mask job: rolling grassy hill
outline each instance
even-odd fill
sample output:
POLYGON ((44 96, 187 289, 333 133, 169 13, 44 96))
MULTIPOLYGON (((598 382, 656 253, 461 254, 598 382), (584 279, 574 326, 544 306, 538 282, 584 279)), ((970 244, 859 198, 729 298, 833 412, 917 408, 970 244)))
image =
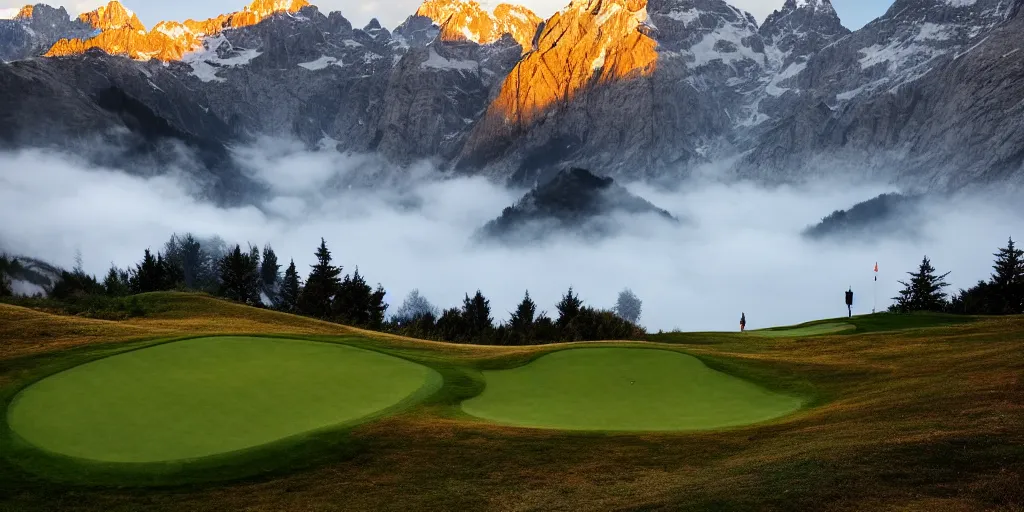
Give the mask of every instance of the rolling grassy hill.
POLYGON ((753 425, 707 431, 643 433, 579 432, 502 426, 467 415, 459 405, 483 392, 486 372, 519 367, 577 344, 530 347, 478 347, 412 340, 236 305, 201 295, 163 293, 140 296, 146 316, 117 322, 66 316, 0 304, 0 404, 6 409, 16 394, 41 379, 89 361, 177 339, 224 334, 275 335, 350 345, 399 357, 433 368, 444 377, 443 388, 420 404, 375 421, 302 438, 233 460, 131 474, 122 468, 95 467, 85 473, 79 463, 19 448, 6 421, 0 421, 0 510, 608 510, 1021 510, 1024 498, 1024 318, 975 318, 882 315, 825 321, 818 324, 849 322, 855 329, 800 337, 723 333, 678 333, 652 336, 647 343, 604 343, 609 347, 645 346, 678 351, 696 357, 709 367, 744 379, 777 393, 803 396, 807 406, 794 414, 753 425))

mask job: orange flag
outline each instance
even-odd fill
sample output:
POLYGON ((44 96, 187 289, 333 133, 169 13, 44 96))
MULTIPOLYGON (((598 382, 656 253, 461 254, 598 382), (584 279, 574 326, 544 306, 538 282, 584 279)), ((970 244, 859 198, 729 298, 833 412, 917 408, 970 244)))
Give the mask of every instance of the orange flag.
POLYGON ((874 268, 874 272, 878 272, 878 265, 876 261, 874 268))

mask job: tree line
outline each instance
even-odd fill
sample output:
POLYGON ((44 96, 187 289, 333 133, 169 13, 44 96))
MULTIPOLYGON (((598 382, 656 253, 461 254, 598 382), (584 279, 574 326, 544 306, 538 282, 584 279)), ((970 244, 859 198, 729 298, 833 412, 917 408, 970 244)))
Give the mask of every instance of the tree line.
POLYGON ((557 317, 553 318, 544 311, 540 311, 527 290, 522 300, 510 314, 507 322, 495 324, 489 301, 479 289, 472 297, 466 294, 460 307, 454 307, 440 311, 416 290, 412 291, 385 327, 387 331, 410 337, 462 343, 501 345, 527 345, 573 341, 618 340, 644 339, 646 332, 636 324, 641 314, 642 302, 629 288, 620 293, 616 306, 609 311, 586 306, 571 286, 556 305, 557 317))
POLYGON ((993 275, 987 280, 981 280, 974 286, 968 289, 962 289, 950 296, 944 290, 950 286, 945 280, 950 271, 940 275, 926 255, 916 271, 908 273, 910 280, 898 282, 904 287, 894 299, 889 312, 900 313, 926 311, 973 315, 1009 315, 1024 314, 1024 251, 1018 248, 1011 237, 1006 246, 994 253, 993 275))
MULTIPOLYGON (((507 322, 495 323, 489 302, 479 290, 471 297, 467 294, 461 306, 440 311, 414 290, 396 314, 387 319, 386 290, 379 284, 372 288, 357 267, 352 273, 343 275, 343 267, 335 264, 323 237, 314 254, 316 259, 305 279, 301 278, 293 259, 281 273, 282 266, 272 246, 229 246, 217 237, 203 241, 191 234, 175 234, 156 252, 145 248, 141 261, 128 268, 111 267, 101 281, 82 270, 80 254, 72 271, 60 270, 60 276, 47 292, 50 299, 67 302, 88 302, 100 297, 116 299, 157 291, 200 291, 251 306, 277 310, 363 328, 443 341, 484 344, 531 344, 561 341, 583 341, 609 339, 640 339, 645 332, 636 325, 641 313, 641 302, 630 290, 623 290, 615 309, 601 310, 586 306, 571 288, 558 305, 558 316, 554 319, 539 311, 528 293, 507 322)), ((9 283, 3 278, 19 268, 17 259, 0 256, 0 295, 11 295, 9 283)), ((117 304, 128 316, 142 315, 138 301, 117 304)))

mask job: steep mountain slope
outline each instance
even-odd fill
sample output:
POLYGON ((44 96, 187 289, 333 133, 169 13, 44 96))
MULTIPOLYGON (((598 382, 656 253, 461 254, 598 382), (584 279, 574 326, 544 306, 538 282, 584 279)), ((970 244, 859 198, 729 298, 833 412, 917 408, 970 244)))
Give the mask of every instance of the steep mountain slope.
POLYGON ((300 0, 258 0, 241 10, 204 21, 162 22, 148 32, 135 15, 116 2, 72 20, 65 11, 38 6, 11 20, 0 20, 0 56, 13 61, 48 53, 56 57, 0 66, 0 78, 8 83, 1 139, 7 147, 66 145, 77 152, 83 140, 134 126, 98 104, 98 94, 113 87, 182 134, 229 144, 253 141, 262 136, 297 138, 309 147, 378 153, 386 163, 403 167, 423 158, 465 172, 532 187, 565 168, 578 166, 621 179, 678 179, 709 162, 732 162, 731 174, 763 181, 795 181, 814 175, 868 176, 919 188, 954 188, 977 183, 1024 182, 1024 136, 1020 0, 899 0, 883 17, 852 33, 845 29, 828 0, 788 0, 763 23, 721 0, 575 0, 543 23, 524 10, 501 5, 491 14, 473 0, 429 0, 392 33, 375 21, 358 30, 338 12, 326 14, 300 0))
POLYGON ((440 27, 441 39, 445 41, 469 41, 481 44, 488 44, 498 41, 503 35, 508 34, 519 43, 524 52, 531 50, 538 27, 543 20, 527 8, 518 5, 498 4, 490 14, 476 0, 426 0, 418 9, 414 15, 429 18, 440 27))
POLYGON ((1024 62, 1019 35, 1024 26, 1018 9, 999 0, 947 3, 941 0, 901 0, 882 18, 817 53, 793 80, 804 92, 783 111, 773 113, 778 122, 756 141, 754 149, 746 155, 740 172, 763 179, 786 180, 821 172, 821 166, 840 172, 888 177, 910 186, 945 189, 956 188, 966 184, 1005 181, 1020 182, 1024 147, 1024 126, 1021 122, 1020 98, 1024 96, 1024 62))
POLYGON ((89 24, 78 20, 72 20, 64 8, 54 8, 44 4, 24 6, 12 19, 0 19, 0 61, 13 61, 37 56, 44 53, 58 41, 63 38, 76 38, 87 37, 95 31, 89 24))
POLYGON ((106 5, 80 16, 79 20, 92 26, 99 33, 87 38, 61 39, 45 54, 50 57, 82 54, 90 48, 99 48, 113 55, 123 55, 136 59, 145 60, 153 58, 163 61, 180 60, 189 52, 198 49, 203 38, 216 36, 225 29, 239 28, 254 25, 276 13, 293 13, 308 5, 307 0, 256 0, 241 11, 198 22, 190 20, 184 23, 162 22, 149 32, 133 12, 125 8, 117 0, 113 0, 106 5))
POLYGON ((525 56, 505 80, 502 89, 474 130, 460 156, 457 166, 466 169, 483 167, 486 172, 525 183, 569 163, 603 170, 611 175, 637 178, 666 173, 681 175, 689 165, 706 160, 711 145, 730 143, 725 137, 737 119, 744 116, 743 91, 753 89, 770 64, 753 18, 720 0, 578 0, 546 22, 538 39, 537 50, 525 56))

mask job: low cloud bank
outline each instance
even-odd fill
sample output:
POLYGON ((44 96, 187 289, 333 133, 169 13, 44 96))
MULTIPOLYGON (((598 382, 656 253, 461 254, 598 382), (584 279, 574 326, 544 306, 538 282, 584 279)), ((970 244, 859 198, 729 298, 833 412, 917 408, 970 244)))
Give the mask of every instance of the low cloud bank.
POLYGON ((35 151, 0 154, 0 249, 72 267, 76 251, 81 249, 85 270, 102 276, 112 262, 124 268, 141 259, 143 248, 159 249, 173 232, 222 237, 230 243, 272 244, 285 266, 291 257, 305 275, 322 236, 347 274, 357 266, 370 283, 385 285, 392 313, 414 287, 440 308, 459 304, 464 294, 481 289, 490 300, 496 320, 505 320, 528 288, 540 308, 554 315, 554 305, 570 284, 589 305, 610 308, 622 288, 629 287, 644 301, 640 322, 650 330, 733 330, 744 311, 751 329, 845 315, 843 291, 853 286, 856 314, 885 309, 909 271, 927 254, 941 273, 951 269, 949 293, 990 275, 991 254, 1012 235, 1024 237, 1024 218, 1000 200, 963 197, 928 205, 920 239, 908 240, 877 235, 826 242, 806 241, 799 232, 833 211, 893 190, 887 186, 820 183, 796 187, 762 188, 749 183, 724 184, 709 180, 686 183, 674 191, 633 183, 626 188, 686 221, 676 226, 645 215, 618 219, 630 228, 624 233, 592 244, 575 239, 558 239, 524 249, 472 244, 471 234, 521 196, 523 190, 507 190, 480 178, 442 178, 426 166, 389 174, 388 186, 350 187, 352 175, 375 168, 372 158, 325 152, 306 152, 289 143, 268 143, 238 151, 238 160, 272 190, 269 196, 245 207, 223 208, 193 198, 194 187, 183 174, 149 177, 131 176, 119 170, 90 167, 64 155, 35 151), (871 268, 877 260, 880 270, 876 291, 871 268))

